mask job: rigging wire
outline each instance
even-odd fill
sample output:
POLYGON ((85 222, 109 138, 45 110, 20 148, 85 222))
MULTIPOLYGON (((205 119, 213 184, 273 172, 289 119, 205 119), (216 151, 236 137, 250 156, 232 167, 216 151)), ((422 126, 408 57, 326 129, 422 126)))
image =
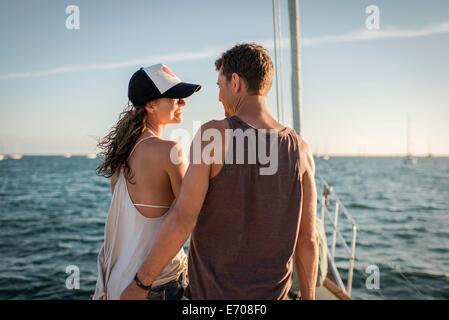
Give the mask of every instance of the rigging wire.
POLYGON ((276 0, 272 0, 273 14, 273 24, 274 44, 275 63, 276 81, 276 95, 277 115, 277 119, 279 123, 280 121, 279 96, 279 79, 278 72, 277 45, 277 38, 276 17, 276 3, 275 5, 276 0))
POLYGON ((283 94, 282 63, 282 38, 281 25, 282 27, 281 18, 281 8, 280 4, 281 0, 277 0, 278 8, 278 22, 279 42, 279 71, 280 95, 280 121, 278 122, 284 123, 284 111, 283 94))
POLYGON ((393 265, 393 268, 404 278, 406 282, 410 284, 410 286, 412 286, 418 294, 419 295, 423 297, 424 297, 424 296, 418 288, 404 275, 406 274, 403 274, 399 268, 393 265))
MULTIPOLYGON (((405 275, 398 267, 392 264, 389 264, 390 267, 399 273, 399 274, 405 281, 409 286, 413 288, 418 295, 422 297, 426 297, 405 275)), ((337 228, 337 233, 340 239, 348 252, 350 253, 350 250, 345 240, 339 230, 337 228)), ((334 225, 333 218, 332 220, 331 214, 326 206, 324 206, 325 213, 328 217, 329 221, 334 225)), ((341 205, 343 205, 334 191, 330 196, 332 198, 341 205)), ((329 189, 329 185, 325 182, 323 178, 321 178, 321 183, 329 189)), ((381 297, 386 298, 379 289, 374 292, 379 294, 381 297)), ((355 222, 350 216, 346 215, 347 219, 352 223, 355 224, 355 222)), ((366 279, 368 276, 362 268, 358 270, 361 271, 366 279)), ((357 227, 359 232, 363 232, 363 228, 357 227)), ((372 248, 375 248, 373 244, 366 244, 372 248)), ((359 261, 356 257, 354 261, 359 261)))

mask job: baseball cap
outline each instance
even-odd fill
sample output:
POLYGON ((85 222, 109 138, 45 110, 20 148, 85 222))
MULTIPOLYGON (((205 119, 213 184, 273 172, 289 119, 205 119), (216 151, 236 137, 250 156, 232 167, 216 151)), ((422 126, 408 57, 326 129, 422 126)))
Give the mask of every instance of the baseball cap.
POLYGON ((182 82, 165 64, 156 64, 149 67, 141 68, 133 74, 129 82, 128 91, 128 97, 134 106, 145 106, 148 101, 154 100, 160 98, 184 98, 188 97, 202 88, 197 84, 193 84, 182 82))

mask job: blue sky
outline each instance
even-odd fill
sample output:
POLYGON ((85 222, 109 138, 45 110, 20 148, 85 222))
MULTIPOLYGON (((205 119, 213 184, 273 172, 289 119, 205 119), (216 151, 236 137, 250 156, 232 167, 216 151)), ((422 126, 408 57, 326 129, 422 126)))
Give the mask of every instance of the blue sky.
MULTIPOLYGON (((202 90, 187 100, 183 125, 169 125, 165 135, 167 139, 176 127, 192 131, 192 122, 223 118, 222 106, 218 101, 214 62, 221 52, 238 42, 251 41, 262 43, 269 49, 273 59, 272 0, 222 1, 43 1, 19 0, 0 2, 0 153, 47 154, 81 154, 95 152, 95 137, 104 136, 114 123, 127 102, 127 84, 132 73, 140 67, 155 63, 165 63, 184 81, 203 84, 202 90), (80 30, 66 29, 66 7, 74 4, 80 8, 80 30)), ((408 112, 411 118, 412 152, 419 154, 449 154, 449 59, 449 2, 432 0, 426 1, 347 0, 343 1, 300 0, 302 50, 303 114, 303 135, 315 152, 337 154, 400 155, 406 152, 406 121, 408 112), (376 4, 380 10, 380 30, 367 30, 365 7, 376 4)), ((281 0, 283 47, 283 96, 286 125, 291 125, 289 30, 287 0, 281 0)), ((274 84, 268 98, 271 111, 276 115, 275 90, 274 84)))

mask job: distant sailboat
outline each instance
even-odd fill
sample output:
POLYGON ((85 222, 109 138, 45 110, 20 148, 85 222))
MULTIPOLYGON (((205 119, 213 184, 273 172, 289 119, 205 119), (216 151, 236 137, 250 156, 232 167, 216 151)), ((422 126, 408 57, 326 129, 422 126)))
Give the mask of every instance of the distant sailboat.
POLYGON ((326 138, 325 150, 327 151, 323 154, 323 157, 322 155, 323 160, 328 161, 330 158, 328 150, 329 149, 328 146, 328 142, 326 138))
POLYGON ((16 160, 22 159, 23 156, 20 154, 11 154, 13 155, 8 155, 8 158, 16 160))
POLYGON ((1 154, 0 155, 0 161, 5 159, 5 155, 1 154))
POLYGON ((416 158, 411 154, 410 141, 410 116, 408 113, 407 118, 407 146, 406 144, 407 149, 407 153, 405 159, 405 160, 407 163, 416 164, 417 162, 416 158))
POLYGON ((431 151, 431 146, 429 141, 428 146, 428 151, 429 149, 428 154, 428 158, 432 158, 433 156, 432 152, 431 151))
POLYGON ((71 158, 71 153, 65 153, 64 157, 67 158, 71 158))
POLYGON ((94 159, 98 156, 94 153, 90 153, 92 154, 88 154, 85 156, 89 159, 94 159))

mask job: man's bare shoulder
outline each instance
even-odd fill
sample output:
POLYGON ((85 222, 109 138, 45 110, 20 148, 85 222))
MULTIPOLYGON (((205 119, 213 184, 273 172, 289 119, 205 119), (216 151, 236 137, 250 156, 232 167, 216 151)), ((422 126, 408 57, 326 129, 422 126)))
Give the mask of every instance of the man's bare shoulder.
MULTIPOLYGON (((216 162, 214 157, 215 153, 215 149, 212 149, 207 152, 203 154, 203 152, 209 145, 213 140, 215 146, 215 142, 221 144, 222 148, 221 150, 225 150, 226 134, 226 129, 230 128, 229 122, 225 119, 221 120, 211 120, 203 124, 200 128, 195 134, 195 136, 190 147, 190 162, 193 163, 199 163, 199 162, 208 164, 216 162)), ((222 156, 224 157, 224 152, 221 152, 222 156)))
POLYGON ((216 129, 220 131, 220 132, 230 128, 228 120, 224 119, 220 120, 211 120, 207 122, 201 126, 202 131, 209 129, 216 129))
POLYGON ((315 165, 312 153, 309 145, 301 136, 296 133, 298 140, 298 146, 300 155, 300 159, 301 175, 303 175, 306 171, 311 172, 313 175, 315 171, 315 165))
POLYGON ((298 145, 300 152, 310 153, 310 149, 309 145, 299 134, 295 133, 297 137, 298 141, 298 145))
POLYGON ((211 120, 203 124, 200 128, 195 134, 194 141, 192 141, 201 144, 201 148, 205 147, 209 142, 209 137, 213 137, 214 140, 217 134, 215 134, 218 130, 219 135, 222 139, 222 142, 225 142, 226 130, 230 128, 229 122, 225 119, 221 120, 211 120))

